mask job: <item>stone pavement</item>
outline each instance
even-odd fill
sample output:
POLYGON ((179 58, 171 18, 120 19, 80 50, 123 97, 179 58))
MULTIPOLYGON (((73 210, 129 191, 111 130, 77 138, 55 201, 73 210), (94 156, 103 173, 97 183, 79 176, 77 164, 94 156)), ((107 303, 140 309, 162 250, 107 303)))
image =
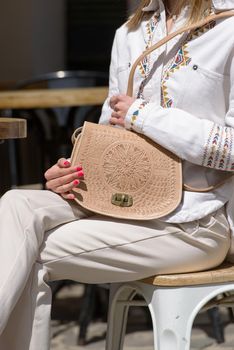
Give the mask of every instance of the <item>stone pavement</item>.
MULTIPOLYGON (((76 319, 79 313, 79 304, 81 300, 81 296, 84 288, 80 285, 75 284, 70 286, 65 287, 59 292, 54 305, 52 315, 52 335, 51 350, 105 350, 105 341, 106 323, 98 319, 91 323, 88 329, 87 342, 87 346, 77 346, 77 338, 79 330, 76 319)), ((201 312, 197 317, 194 323, 191 340, 191 350, 234 350, 234 324, 229 321, 228 313, 226 308, 220 308, 220 312, 225 333, 225 343, 221 344, 217 344, 213 336, 207 312, 201 312)), ((125 338, 124 350, 153 350, 153 341, 152 328, 147 324, 148 316, 144 308, 135 308, 130 308, 128 325, 127 330, 127 334, 125 338)))

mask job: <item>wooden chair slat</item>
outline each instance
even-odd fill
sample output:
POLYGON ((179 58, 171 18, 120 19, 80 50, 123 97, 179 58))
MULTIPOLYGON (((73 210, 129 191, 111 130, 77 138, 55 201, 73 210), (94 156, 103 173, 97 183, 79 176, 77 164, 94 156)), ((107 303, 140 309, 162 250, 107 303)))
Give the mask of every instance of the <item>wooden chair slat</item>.
POLYGON ((160 286, 172 286, 170 287, 177 286, 189 286, 202 284, 221 283, 229 282, 234 281, 234 266, 228 263, 224 263, 218 267, 207 271, 194 272, 177 274, 162 275, 158 275, 154 276, 141 280, 142 282, 153 285, 160 286))

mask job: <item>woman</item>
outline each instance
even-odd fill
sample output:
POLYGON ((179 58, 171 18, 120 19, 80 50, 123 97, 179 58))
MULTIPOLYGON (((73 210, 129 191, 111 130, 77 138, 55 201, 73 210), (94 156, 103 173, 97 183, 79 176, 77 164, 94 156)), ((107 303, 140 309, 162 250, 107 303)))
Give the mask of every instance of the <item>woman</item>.
MULTIPOLYGON (((51 294, 46 282, 59 279, 69 279, 91 283, 114 282, 140 279, 154 274, 193 271, 214 267, 224 261, 230 246, 230 230, 224 207, 233 195, 231 179, 218 189, 209 193, 184 193, 182 203, 173 213, 159 220, 143 221, 139 222, 113 219, 91 213, 74 204, 71 189, 79 184, 79 179, 84 176, 82 166, 71 167, 69 160, 61 159, 45 173, 48 191, 9 190, 1 199, 0 218, 0 254, 1 268, 0 301, 1 305, 0 334, 0 349, 15 350, 49 349, 49 330, 51 294)), ((233 32, 234 18, 219 20, 189 34, 181 35, 151 54, 139 66, 134 78, 134 98, 125 95, 130 67, 136 58, 149 46, 186 23, 194 22, 213 11, 229 10, 234 8, 234 0, 220 1, 195 0, 191 1, 181 0, 174 1, 144 0, 130 20, 117 31, 113 46, 110 74, 110 85, 109 96, 103 107, 100 122, 124 127, 146 135, 183 158, 184 181, 197 187, 206 187, 219 181, 226 170, 231 172, 234 168, 233 126, 234 108, 234 45, 233 32)))

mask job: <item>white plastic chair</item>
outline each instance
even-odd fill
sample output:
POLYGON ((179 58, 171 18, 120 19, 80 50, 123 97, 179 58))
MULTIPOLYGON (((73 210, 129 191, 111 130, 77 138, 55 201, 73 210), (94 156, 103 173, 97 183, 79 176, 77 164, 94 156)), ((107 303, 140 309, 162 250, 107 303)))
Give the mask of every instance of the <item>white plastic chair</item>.
POLYGON ((128 311, 130 306, 148 306, 151 314, 153 326, 154 340, 154 350, 189 350, 192 325, 195 318, 199 311, 205 306, 206 310, 217 305, 234 306, 234 295, 227 295, 225 292, 234 291, 234 266, 228 264, 224 264, 219 267, 208 271, 191 273, 155 276, 142 281, 113 284, 111 285, 107 335, 106 350, 122 350, 126 328, 128 311), (136 294, 142 295, 145 301, 133 300, 136 294), (220 298, 215 298, 218 294, 220 298))

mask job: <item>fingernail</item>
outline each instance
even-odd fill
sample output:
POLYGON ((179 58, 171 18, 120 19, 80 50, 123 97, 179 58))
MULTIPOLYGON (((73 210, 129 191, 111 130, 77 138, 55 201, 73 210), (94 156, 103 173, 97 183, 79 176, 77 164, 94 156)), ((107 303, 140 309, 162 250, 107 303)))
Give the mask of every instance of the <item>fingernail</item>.
POLYGON ((78 180, 74 180, 73 183, 75 186, 79 184, 81 182, 78 180))
POLYGON ((70 162, 69 161, 65 161, 64 164, 65 166, 70 165, 70 162))
POLYGON ((83 177, 84 176, 84 172, 82 171, 78 171, 78 174, 77 172, 78 177, 83 177))
POLYGON ((82 170, 82 168, 83 167, 79 166, 75 169, 78 171, 82 170))
POLYGON ((75 198, 76 197, 72 194, 71 193, 68 197, 68 199, 74 200, 75 198))

